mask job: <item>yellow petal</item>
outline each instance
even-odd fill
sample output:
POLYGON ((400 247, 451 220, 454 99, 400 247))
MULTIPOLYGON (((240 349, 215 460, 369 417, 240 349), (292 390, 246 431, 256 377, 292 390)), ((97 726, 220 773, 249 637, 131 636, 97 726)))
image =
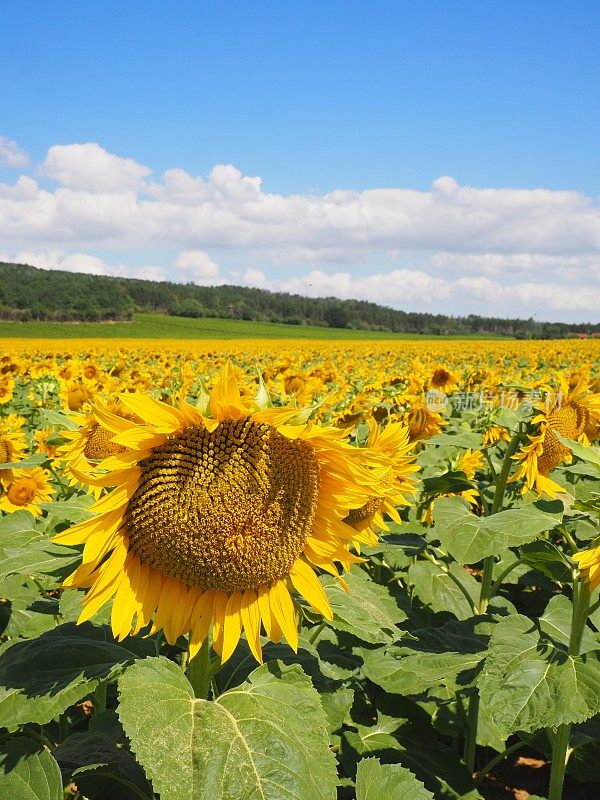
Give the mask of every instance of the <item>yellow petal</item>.
POLYGON ((240 591, 233 591, 227 602, 225 613, 223 629, 223 642, 221 654, 221 662, 224 663, 230 658, 236 647, 239 641, 241 633, 241 617, 240 613, 241 595, 240 591))
POLYGON ((259 663, 263 663, 260 636, 260 622, 261 624, 257 595, 252 589, 246 589, 242 595, 240 609, 241 620, 245 631, 249 647, 254 656, 259 663))
POLYGON ((129 553, 124 565, 122 578, 115 596, 111 612, 111 628, 115 639, 120 640, 129 634, 131 630, 133 617, 137 603, 132 587, 136 583, 139 572, 139 562, 133 553, 129 553))
POLYGON ((290 578, 297 591, 309 602, 311 606, 329 620, 333 619, 333 614, 326 594, 322 586, 314 572, 308 564, 302 560, 298 559, 291 568, 290 573, 290 578))
POLYGON ((222 651, 223 639, 223 630, 225 618, 225 614, 228 598, 225 592, 219 591, 214 592, 213 623, 213 649, 220 655, 222 651))
POLYGON ((197 600, 191 616, 191 630, 189 644, 189 655, 191 661, 197 654, 208 635, 213 616, 214 598, 214 592, 210 591, 205 591, 197 600))
POLYGON ((165 434, 156 432, 152 429, 146 426, 138 425, 113 437, 111 441, 116 444, 136 450, 148 450, 165 442, 165 434))
POLYGON ((298 645, 298 633, 294 605, 289 593, 284 583, 280 580, 272 584, 269 594, 269 602, 272 614, 277 621, 288 643, 294 651, 297 651, 298 645))
POLYGON ((183 421, 182 416, 175 408, 155 399, 148 395, 136 394, 120 395, 120 402, 131 412, 143 420, 150 421, 154 431, 167 434, 172 433, 180 429, 183 421))
POLYGON ((249 410, 241 401, 241 397, 236 376, 231 363, 227 362, 220 379, 212 390, 210 397, 210 410, 212 415, 215 420, 221 421, 225 419, 239 419, 248 416, 249 410))
POLYGON ((279 641, 272 637, 272 617, 269 602, 269 590, 267 586, 261 585, 258 590, 257 599, 260 616, 266 633, 267 637, 273 641, 279 641))

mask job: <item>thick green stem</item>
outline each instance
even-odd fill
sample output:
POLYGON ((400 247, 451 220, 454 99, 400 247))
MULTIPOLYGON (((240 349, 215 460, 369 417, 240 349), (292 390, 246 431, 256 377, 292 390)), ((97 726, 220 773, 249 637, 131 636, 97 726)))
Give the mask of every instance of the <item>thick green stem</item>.
MULTIPOLYGON (((498 513, 503 507, 505 491, 512 464, 512 458, 518 447, 522 437, 521 425, 511 439, 506 450, 500 472, 496 479, 496 485, 492 505, 491 514, 498 513)), ((479 695, 477 689, 470 698, 467 719, 467 727, 464 752, 464 760, 472 773, 474 769, 477 736, 479 705, 479 695)), ((479 601, 475 613, 484 614, 487 609, 489 600, 492 595, 492 582, 494 563, 494 555, 484 559, 479 601)))
POLYGON ((496 481, 496 485, 492 507, 492 514, 496 513, 502 509, 506 485, 512 464, 512 457, 515 453, 518 447, 522 437, 522 432, 519 426, 519 430, 514 434, 509 443, 506 451, 500 473, 496 481))
POLYGON ((475 693, 470 697, 469 701, 467 719, 467 729, 464 748, 464 761, 471 772, 474 772, 477 735, 478 716, 479 708, 479 697, 478 690, 475 690, 475 693))
POLYGON ((489 601, 492 595, 491 593, 493 572, 495 562, 493 554, 485 558, 483 564, 484 564, 480 589, 480 596, 477 611, 480 614, 484 614, 487 609, 489 601))
POLYGON ((94 710, 95 714, 99 714, 106 711, 107 686, 107 682, 100 682, 96 688, 94 693, 93 700, 94 710))
POLYGON ((207 699, 212 679, 220 667, 220 659, 217 657, 211 661, 210 654, 210 637, 207 637, 196 655, 188 660, 186 675, 193 688, 195 697, 201 699, 207 699))
MULTIPOLYGON (((552 761, 548 800, 561 800, 565 773, 568 760, 570 755, 569 744, 571 729, 571 723, 558 726, 554 738, 552 752, 552 761)), ((586 583, 575 580, 573 588, 573 607, 572 620, 569 643, 569 655, 575 657, 579 655, 581 644, 589 609, 590 592, 586 583)))

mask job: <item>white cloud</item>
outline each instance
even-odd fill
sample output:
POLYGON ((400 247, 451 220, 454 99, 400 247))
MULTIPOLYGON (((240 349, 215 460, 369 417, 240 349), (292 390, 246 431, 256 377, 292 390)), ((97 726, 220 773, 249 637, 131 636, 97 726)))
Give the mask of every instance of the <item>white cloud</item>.
POLYGON ((45 160, 39 168, 40 174, 53 179, 72 190, 98 193, 135 191, 143 188, 144 180, 152 173, 151 169, 129 158, 123 158, 110 153, 96 143, 84 143, 86 144, 56 145, 49 149, 45 160))
POLYGON ((151 181, 151 168, 111 153, 94 143, 51 146, 38 172, 38 181, 22 174, 14 183, 0 183, 0 247, 10 254, 29 253, 27 260, 40 266, 210 284, 232 282, 312 295, 361 298, 398 307, 465 313, 563 315, 581 312, 596 320, 600 312, 600 207, 599 200, 574 191, 463 187, 448 175, 436 179, 428 192, 399 187, 333 191, 324 195, 280 194, 264 191, 260 177, 245 176, 232 164, 216 165, 205 178, 175 167, 151 181), (138 253, 131 261, 140 262, 140 252, 160 251, 163 264, 129 267, 124 252, 138 253), (391 261, 403 268, 386 271, 391 261))
POLYGON ((304 276, 286 279, 272 282, 271 287, 281 291, 314 297, 333 296, 343 299, 362 299, 390 306, 401 306, 405 308, 415 303, 420 304, 446 299, 450 293, 450 286, 446 281, 433 277, 422 271, 408 270, 397 270, 386 273, 378 273, 363 277, 354 277, 350 272, 337 272, 330 274, 316 270, 304 276))
POLYGON ((537 275, 558 272, 563 275, 582 276, 600 270, 600 253, 596 255, 556 255, 532 253, 458 253, 438 252, 431 257, 431 265, 440 272, 463 273, 478 273, 491 276, 500 276, 507 273, 517 274, 532 274, 537 275))
POLYGON ((0 135, 0 167, 3 166, 14 168, 20 168, 27 167, 30 162, 29 156, 25 151, 21 149, 15 141, 0 135))
POLYGON ((220 276, 219 266, 206 252, 197 250, 191 251, 184 251, 179 254, 175 262, 175 266, 178 278, 181 282, 192 282, 201 285, 212 285, 222 283, 220 276))

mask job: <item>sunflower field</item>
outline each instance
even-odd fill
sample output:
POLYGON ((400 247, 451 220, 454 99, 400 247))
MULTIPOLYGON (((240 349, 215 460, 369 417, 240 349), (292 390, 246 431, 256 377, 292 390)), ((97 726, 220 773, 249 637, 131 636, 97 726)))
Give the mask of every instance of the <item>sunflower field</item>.
POLYGON ((505 765, 523 753, 539 761, 544 779, 535 796, 551 800, 600 797, 600 447, 600 343, 596 341, 235 341, 4 341, 0 357, 0 792, 1 800, 438 800, 519 797, 503 779, 505 765))

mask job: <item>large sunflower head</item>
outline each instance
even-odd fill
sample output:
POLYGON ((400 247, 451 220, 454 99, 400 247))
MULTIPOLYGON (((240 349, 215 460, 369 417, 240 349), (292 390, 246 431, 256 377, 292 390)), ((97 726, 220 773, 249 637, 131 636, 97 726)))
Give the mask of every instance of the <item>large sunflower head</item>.
POLYGON ((111 619, 114 635, 121 638, 153 622, 153 630, 163 629, 169 643, 190 631, 190 656, 194 656, 213 627, 213 646, 223 661, 230 657, 244 629, 253 655, 261 661, 260 630, 276 642, 284 635, 294 649, 298 638, 292 594, 299 592, 314 609, 331 619, 332 613, 324 591, 315 573, 319 568, 339 577, 338 563, 346 568, 358 558, 349 552, 349 543, 370 540, 343 521, 347 514, 383 492, 377 487, 386 471, 385 459, 374 450, 350 446, 343 431, 302 421, 296 408, 261 408, 241 393, 235 373, 229 364, 201 408, 182 401, 175 408, 145 395, 123 395, 119 402, 135 419, 127 419, 104 410, 95 416, 113 444, 127 449, 102 460, 88 477, 90 484, 114 488, 91 507, 96 516, 54 537, 64 544, 85 543, 82 563, 64 585, 88 588, 80 621, 88 619, 113 596, 111 619))
POLYGON ((564 378, 560 379, 561 392, 549 411, 540 413, 533 419, 533 423, 540 423, 537 431, 529 436, 529 442, 514 457, 520 464, 511 481, 525 478, 523 492, 533 489, 539 493, 554 497, 565 490, 549 477, 549 473, 562 463, 571 459, 571 451, 560 442, 557 434, 570 439, 587 442, 586 431, 590 431, 600 420, 600 394, 586 392, 588 385, 582 377, 573 387, 564 378))

